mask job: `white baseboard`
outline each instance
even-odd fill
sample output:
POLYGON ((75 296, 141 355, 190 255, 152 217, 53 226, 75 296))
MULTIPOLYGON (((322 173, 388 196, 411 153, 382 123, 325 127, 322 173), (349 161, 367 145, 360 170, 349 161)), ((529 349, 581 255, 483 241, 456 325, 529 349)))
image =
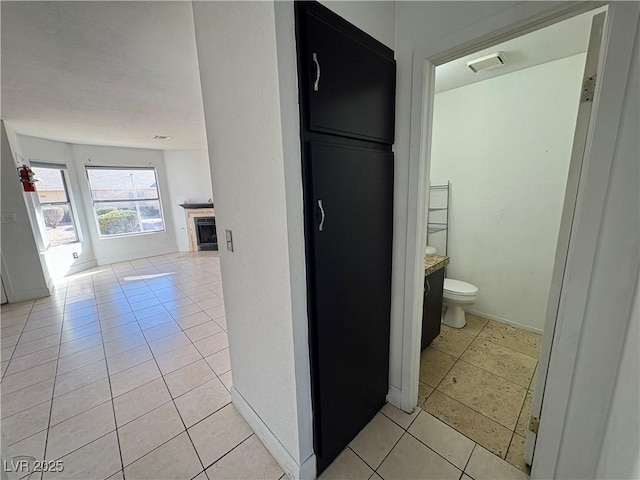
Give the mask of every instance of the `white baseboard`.
POLYGON ((314 480, 316 477, 316 458, 313 454, 300 465, 280 442, 249 404, 236 389, 232 385, 231 392, 231 398, 233 404, 261 441, 269 452, 284 471, 289 479, 314 480))
POLYGON ((387 402, 400 409, 402 409, 402 393, 400 389, 392 385, 389 385, 389 390, 387 396, 387 402))
POLYGON ((43 298, 50 296, 51 292, 48 288, 39 288, 41 289, 36 289, 17 292, 12 292, 12 297, 10 303, 18 303, 23 301, 36 299, 43 298))
POLYGON ((98 264, 97 260, 91 260, 89 261, 83 262, 79 264, 74 264, 68 271, 65 275, 66 276, 75 274, 88 269, 93 268, 98 266, 98 264))
POLYGON ((466 310, 470 313, 502 323, 506 324, 511 325, 518 328, 536 333, 543 334, 543 330, 532 326, 523 324, 503 318, 483 312, 475 311, 477 310, 466 310))
POLYGON ((164 255, 177 252, 177 247, 171 247, 169 248, 165 248, 154 250, 147 250, 149 251, 130 253, 126 252, 120 255, 116 255, 108 257, 101 257, 97 258, 97 265, 99 266, 116 263, 131 261, 149 257, 164 255))

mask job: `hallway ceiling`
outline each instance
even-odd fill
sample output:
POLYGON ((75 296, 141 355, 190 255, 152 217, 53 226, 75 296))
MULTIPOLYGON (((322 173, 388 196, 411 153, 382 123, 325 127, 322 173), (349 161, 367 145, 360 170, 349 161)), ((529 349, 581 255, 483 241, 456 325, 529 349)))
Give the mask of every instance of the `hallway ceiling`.
MULTIPOLYGON (((41 2, 1 1, 2 24, 2 117, 17 133, 73 143, 109 145, 166 149, 206 149, 206 137, 191 2, 41 2), (172 140, 156 140, 153 135, 170 135, 172 140)), ((438 67, 436 71, 436 92, 441 92, 586 51, 592 11, 557 24, 438 67), (504 51, 509 62, 504 68, 474 74, 466 66, 466 61, 496 51, 504 51)))
POLYGON ((477 52, 437 67, 435 92, 438 93, 486 80, 491 78, 567 57, 586 52, 589 38, 592 17, 596 13, 604 11, 606 6, 574 17, 528 34, 477 52), (495 52, 504 52, 507 60, 506 65, 497 69, 474 73, 465 65, 469 61, 495 52))
POLYGON ((191 2, 19 2, 1 1, 2 31, 2 117, 17 133, 73 143, 127 146, 166 149, 206 149, 206 139, 191 2), (173 140, 154 140, 153 135, 170 135, 173 140))

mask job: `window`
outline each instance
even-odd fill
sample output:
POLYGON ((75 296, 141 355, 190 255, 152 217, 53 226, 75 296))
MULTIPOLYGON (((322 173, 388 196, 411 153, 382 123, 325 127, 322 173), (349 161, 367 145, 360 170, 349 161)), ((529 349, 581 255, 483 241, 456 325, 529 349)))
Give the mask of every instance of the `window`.
POLYGON ((50 246, 56 246, 79 241, 67 185, 66 171, 64 167, 32 162, 31 167, 38 181, 36 186, 40 207, 46 230, 43 234, 48 238, 50 246))
POLYGON ((164 231, 164 225, 155 169, 151 168, 115 168, 87 167, 87 173, 97 222, 100 235, 104 237, 119 235, 127 235, 151 232, 164 231))

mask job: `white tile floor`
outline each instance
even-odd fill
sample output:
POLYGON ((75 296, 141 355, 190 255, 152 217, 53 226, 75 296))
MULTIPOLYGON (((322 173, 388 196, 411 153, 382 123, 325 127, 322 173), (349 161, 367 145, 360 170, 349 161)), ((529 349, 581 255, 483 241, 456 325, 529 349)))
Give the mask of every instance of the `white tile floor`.
POLYGON ((410 415, 387 404, 360 433, 320 477, 321 480, 355 479, 388 480, 397 479, 456 480, 528 480, 529 476, 420 408, 410 415))
POLYGON ((284 474, 230 403, 231 375, 218 253, 204 252, 196 254, 174 254, 99 267, 58 281, 52 297, 2 307, 2 344, 1 423, 2 433, 10 454, 63 462, 65 471, 44 473, 43 478, 112 479, 156 479, 279 478, 284 474))
MULTIPOLYGON (((198 479, 279 479, 283 472, 230 403, 231 373, 227 342, 224 304, 217 253, 206 252, 195 254, 173 254, 100 267, 63 279, 49 298, 2 307, 1 324, 1 422, 3 447, 13 456, 31 456, 38 460, 62 460, 65 471, 31 475, 30 479, 198 479)), ((322 479, 514 479, 527 479, 526 475, 421 409, 409 415, 387 404, 322 475, 322 479)))

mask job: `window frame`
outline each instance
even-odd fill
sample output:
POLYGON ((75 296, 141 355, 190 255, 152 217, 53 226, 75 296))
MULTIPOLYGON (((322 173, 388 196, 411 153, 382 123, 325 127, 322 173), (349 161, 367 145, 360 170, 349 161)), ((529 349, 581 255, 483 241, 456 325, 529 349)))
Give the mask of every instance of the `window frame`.
POLYGON ((98 236, 102 240, 117 238, 154 234, 166 232, 166 225, 163 206, 160 189, 157 170, 155 166, 113 166, 105 165, 99 166, 89 165, 85 165, 85 171, 93 213, 94 220, 98 236), (158 201, 160 216, 162 220, 162 228, 157 230, 149 231, 140 230, 135 232, 112 234, 103 234, 101 230, 96 208, 96 204, 134 202, 145 202, 148 201, 158 201), (109 170, 113 171, 148 170, 153 171, 155 182, 156 196, 143 198, 127 198, 103 200, 95 200, 94 194, 89 175, 89 170, 109 170))
POLYGON ((76 213, 73 203, 73 196, 69 188, 68 169, 67 165, 43 161, 34 161, 30 161, 30 167, 36 169, 40 168, 58 171, 61 177, 64 193, 66 197, 66 201, 58 202, 42 202, 38 194, 37 183, 36 186, 36 192, 37 206, 36 211, 42 220, 41 235, 46 249, 59 247, 69 245, 76 243, 81 243, 81 238, 78 219, 76 213), (53 245, 50 237, 44 216, 43 207, 50 206, 57 206, 60 205, 67 205, 69 209, 69 216, 74 228, 75 240, 57 244, 53 245))

